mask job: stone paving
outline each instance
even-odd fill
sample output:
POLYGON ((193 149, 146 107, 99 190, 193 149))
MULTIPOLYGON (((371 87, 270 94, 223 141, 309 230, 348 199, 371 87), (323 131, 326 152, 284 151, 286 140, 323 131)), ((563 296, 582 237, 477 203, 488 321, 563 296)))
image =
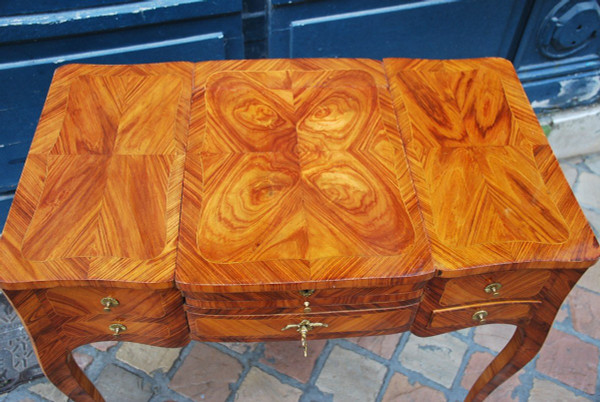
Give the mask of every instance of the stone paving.
MULTIPOLYGON (((179 401, 316 401, 458 401, 463 399, 477 376, 511 337, 514 326, 492 324, 428 338, 420 338, 407 333, 385 336, 342 339, 310 342, 310 356, 304 359, 295 342, 237 343, 192 343, 182 349, 167 349, 129 343, 103 342, 78 348, 74 358, 109 401, 147 401, 156 402, 179 401)), ((600 264, 586 273, 564 303, 542 350, 534 360, 494 392, 486 401, 550 402, 555 401, 600 401, 599 359, 600 349, 600 264)), ((600 235, 600 153, 561 160, 561 166, 596 233, 600 235)), ((0 402, 67 401, 44 377, 22 385, 11 392, 0 396, 0 402)))

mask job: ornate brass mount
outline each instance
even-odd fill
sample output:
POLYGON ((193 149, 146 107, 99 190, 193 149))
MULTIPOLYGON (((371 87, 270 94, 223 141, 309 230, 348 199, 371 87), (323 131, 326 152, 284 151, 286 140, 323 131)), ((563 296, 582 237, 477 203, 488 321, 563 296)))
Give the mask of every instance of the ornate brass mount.
POLYGON ((307 357, 307 352, 308 348, 307 343, 307 333, 311 330, 316 327, 328 327, 328 324, 322 323, 312 323, 308 320, 304 320, 297 324, 290 324, 281 329, 284 331, 292 328, 296 328, 297 332, 301 333, 301 346, 303 347, 303 351, 304 357, 307 357))
POLYGON ((111 312, 111 307, 116 307, 120 304, 118 300, 114 298, 109 296, 110 297, 105 297, 101 299, 100 303, 104 306, 104 311, 107 312, 111 312))
MULTIPOLYGON (((310 297, 316 291, 313 289, 304 289, 299 291, 300 295, 306 298, 310 297)), ((303 312, 306 313, 310 313, 312 310, 310 306, 310 302, 306 300, 306 301, 303 302, 304 307, 303 312)))
POLYGON ((304 297, 308 297, 315 293, 315 289, 302 289, 304 290, 299 290, 300 295, 304 297))
POLYGON ((500 283, 491 283, 484 288, 484 291, 488 294, 492 294, 492 296, 496 297, 500 295, 499 291, 502 286, 500 283))
POLYGON ((121 333, 126 331, 127 329, 128 328, 124 325, 119 323, 114 323, 109 325, 109 330, 112 331, 114 336, 116 337, 120 335, 121 333))
POLYGON ((486 317, 488 316, 488 312, 485 310, 480 310, 473 314, 472 319, 480 324, 482 324, 486 322, 486 317))

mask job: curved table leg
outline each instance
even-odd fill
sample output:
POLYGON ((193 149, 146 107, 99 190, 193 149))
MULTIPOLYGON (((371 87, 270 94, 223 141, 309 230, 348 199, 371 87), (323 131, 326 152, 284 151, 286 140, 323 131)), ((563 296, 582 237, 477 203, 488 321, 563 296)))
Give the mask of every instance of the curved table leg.
POLYGON ((104 402, 103 398, 99 392, 83 372, 74 360, 70 351, 66 351, 62 352, 58 351, 46 354, 46 351, 41 351, 38 349, 37 355, 41 366, 48 379, 67 396, 73 400, 79 402, 104 402))
POLYGON ((582 271, 569 271, 565 270, 558 274, 556 280, 545 292, 543 303, 538 307, 528 325, 517 327, 514 334, 508 343, 483 372, 472 387, 464 401, 482 401, 493 391, 507 379, 518 371, 533 359, 541 348, 552 326, 553 321, 563 301, 582 274, 582 271))
POLYGON ((482 401, 493 391, 506 380, 518 371, 536 356, 542 345, 547 333, 541 334, 536 331, 532 331, 530 327, 523 328, 517 327, 513 336, 505 347, 483 372, 472 387, 464 401, 482 401))
POLYGON ((104 402, 102 396, 72 358, 71 349, 80 345, 66 345, 57 332, 55 323, 50 319, 49 313, 40 301, 34 291, 27 290, 25 291, 8 291, 4 292, 22 320, 28 332, 41 367, 47 378, 66 395, 78 402, 104 402))

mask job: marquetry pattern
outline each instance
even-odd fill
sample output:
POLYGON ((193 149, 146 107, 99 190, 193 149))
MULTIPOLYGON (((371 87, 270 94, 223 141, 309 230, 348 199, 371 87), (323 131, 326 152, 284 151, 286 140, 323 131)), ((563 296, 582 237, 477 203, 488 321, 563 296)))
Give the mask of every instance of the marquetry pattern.
POLYGON ((392 59, 381 62, 357 59, 276 59, 125 66, 63 66, 56 72, 0 243, 0 284, 31 334, 39 361, 49 379, 74 401, 104 400, 72 359, 71 350, 79 345, 115 338, 108 326, 121 323, 128 329, 118 336, 123 340, 170 347, 184 346, 190 338, 215 341, 253 341, 269 339, 298 339, 297 331, 281 332, 282 327, 308 319, 330 325, 312 330, 308 339, 393 333, 410 329, 416 335, 428 336, 476 325, 473 315, 486 309, 486 321, 517 324, 515 335, 471 389, 466 401, 479 401, 536 355, 562 302, 581 274, 600 256, 599 246, 574 198, 509 62, 496 59, 449 60, 445 61, 392 59), (108 296, 120 301, 107 312, 100 301, 108 296), (496 296, 484 290, 495 281, 504 285, 496 296), (297 291, 302 289, 317 289, 310 297, 297 291))
POLYGON ((445 61, 428 60, 386 59, 384 63, 390 84, 396 113, 421 209, 432 248, 435 267, 448 276, 455 270, 474 268, 481 272, 515 264, 531 267, 589 266, 589 261, 597 257, 598 245, 554 157, 510 63, 499 59, 452 60, 445 61))
POLYGON ((86 66, 70 65, 57 70, 42 115, 2 239, 1 256, 7 267, 23 267, 13 274, 13 269, 2 270, 0 276, 7 287, 27 279, 41 286, 49 286, 55 281, 70 284, 84 280, 127 282, 132 286, 148 283, 161 283, 160 287, 170 286, 174 273, 179 214, 192 79, 192 63, 168 63, 163 65, 119 66, 86 66))
POLYGON ((178 265, 178 281, 192 286, 210 284, 249 285, 261 283, 356 279, 366 277, 393 279, 400 271, 430 275, 426 259, 418 261, 417 250, 426 250, 420 218, 415 209, 412 185, 401 150, 395 150, 388 137, 398 137, 381 67, 346 61, 332 63, 304 60, 304 64, 276 61, 259 66, 249 62, 234 71, 203 72, 214 66, 199 64, 195 77, 205 77, 205 81, 196 80, 184 188, 180 259, 178 265))

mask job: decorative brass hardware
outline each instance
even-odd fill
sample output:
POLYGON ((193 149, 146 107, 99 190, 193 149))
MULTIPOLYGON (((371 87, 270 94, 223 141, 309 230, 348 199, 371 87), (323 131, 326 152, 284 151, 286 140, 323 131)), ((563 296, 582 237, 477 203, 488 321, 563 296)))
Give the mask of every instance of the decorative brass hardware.
POLYGON ((299 290, 300 295, 304 297, 308 297, 315 293, 315 289, 302 289, 304 290, 299 290))
POLYGON ((121 333, 126 331, 127 329, 128 328, 124 325, 119 323, 114 323, 109 325, 109 330, 112 331, 115 337, 119 336, 121 333))
POLYGON ((485 310, 479 310, 473 314, 472 319, 480 324, 482 324, 486 322, 486 317, 488 316, 488 312, 485 310))
POLYGON ((111 308, 114 307, 118 306, 120 304, 118 300, 114 298, 109 296, 110 297, 105 297, 101 299, 100 303, 104 306, 104 311, 107 312, 111 312, 111 308))
POLYGON ((496 297, 500 295, 499 291, 502 286, 500 283, 491 283, 484 288, 484 291, 488 294, 492 294, 492 296, 496 297))
POLYGON ((303 349, 304 353, 304 357, 307 357, 307 351, 308 347, 307 342, 307 333, 311 330, 316 327, 328 327, 328 324, 322 323, 312 323, 308 320, 304 320, 297 324, 290 324, 281 329, 285 331, 292 328, 296 328, 297 332, 301 333, 301 345, 303 349))
POLYGON ((305 312, 303 313, 310 313, 312 310, 310 306, 310 303, 307 301, 306 301, 302 304, 305 306, 303 311, 305 312))

